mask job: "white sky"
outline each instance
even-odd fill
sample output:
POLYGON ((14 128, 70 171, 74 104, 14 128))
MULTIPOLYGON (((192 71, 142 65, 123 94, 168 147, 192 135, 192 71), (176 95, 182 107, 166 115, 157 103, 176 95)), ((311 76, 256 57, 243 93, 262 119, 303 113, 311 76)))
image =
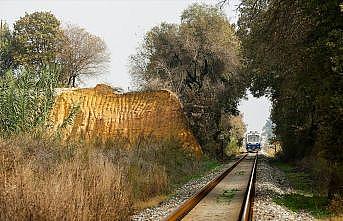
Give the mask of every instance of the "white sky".
POLYGON ((257 130, 257 131, 261 132, 262 128, 264 125, 267 119, 269 118, 270 114, 271 103, 269 99, 265 97, 257 98, 253 97, 249 91, 247 95, 248 100, 242 99, 239 106, 239 110, 243 113, 244 121, 247 125, 247 131, 253 131, 257 130))
MULTIPOLYGON (((129 56, 135 53, 136 49, 143 40, 144 34, 154 26, 162 22, 175 23, 179 23, 181 12, 191 4, 196 2, 199 3, 216 4, 220 0, 131 0, 96 0, 85 0, 81 1, 67 0, 0 0, 0 19, 5 20, 10 26, 27 12, 42 11, 50 11, 64 24, 75 24, 85 28, 88 31, 103 38, 106 43, 111 54, 111 60, 109 72, 95 78, 85 79, 83 86, 89 87, 94 86, 98 83, 106 83, 112 86, 121 87, 126 90, 130 85, 130 78, 128 72, 129 56)), ((248 125, 248 130, 260 130, 269 115, 270 103, 267 99, 258 99, 248 96, 249 100, 241 102, 240 109, 243 112, 245 121, 248 125)), ((229 20, 232 23, 237 21, 237 11, 235 10, 239 0, 230 0, 230 4, 224 8, 229 20)))

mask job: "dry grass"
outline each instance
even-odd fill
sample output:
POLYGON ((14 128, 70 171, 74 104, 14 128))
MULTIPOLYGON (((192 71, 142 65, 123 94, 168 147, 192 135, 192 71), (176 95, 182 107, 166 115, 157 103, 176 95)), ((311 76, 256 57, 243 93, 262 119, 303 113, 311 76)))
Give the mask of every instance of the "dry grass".
POLYGON ((153 207, 158 205, 162 202, 166 200, 169 197, 166 195, 158 195, 158 196, 151 198, 145 201, 140 201, 134 204, 134 208, 137 210, 141 210, 145 208, 148 208, 153 207))
POLYGON ((341 196, 335 196, 331 201, 329 205, 329 210, 338 217, 341 217, 342 221, 343 219, 343 197, 341 196))
POLYGON ((18 138, 9 142, 2 142, 0 148, 0 153, 1 157, 0 166, 1 173, 0 180, 0 220, 7 220, 118 220, 122 219, 130 214, 132 201, 127 181, 124 177, 123 169, 118 165, 114 164, 95 151, 90 150, 70 149, 66 147, 59 146, 55 143, 18 138))
POLYGON ((96 147, 79 144, 62 144, 57 140, 51 140, 40 137, 34 137, 27 135, 21 135, 4 140, 0 140, 0 220, 128 220, 133 211, 133 205, 167 193, 171 190, 174 184, 183 182, 183 178, 192 174, 199 169, 200 163, 196 161, 190 156, 181 151, 177 142, 173 141, 167 141, 163 143, 158 143, 145 140, 136 144, 132 150, 123 149, 121 142, 109 142, 105 144, 97 144, 96 147))

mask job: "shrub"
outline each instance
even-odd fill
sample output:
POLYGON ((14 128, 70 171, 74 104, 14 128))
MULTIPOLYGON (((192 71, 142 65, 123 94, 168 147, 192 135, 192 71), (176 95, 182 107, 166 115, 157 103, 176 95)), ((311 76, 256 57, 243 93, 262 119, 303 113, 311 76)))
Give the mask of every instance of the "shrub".
POLYGON ((238 143, 238 142, 235 137, 231 137, 230 141, 227 146, 226 151, 226 155, 229 156, 235 155, 240 152, 240 147, 238 143))

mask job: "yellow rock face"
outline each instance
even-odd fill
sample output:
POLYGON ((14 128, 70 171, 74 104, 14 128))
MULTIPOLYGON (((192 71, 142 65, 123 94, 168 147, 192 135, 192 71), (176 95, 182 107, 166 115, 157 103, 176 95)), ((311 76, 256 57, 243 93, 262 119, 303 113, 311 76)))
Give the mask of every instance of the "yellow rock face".
POLYGON ((186 121, 181 109, 181 105, 177 97, 170 92, 165 90, 149 92, 137 92, 121 94, 115 93, 112 88, 106 85, 98 85, 94 88, 86 89, 76 89, 60 91, 55 101, 50 117, 50 122, 52 125, 53 131, 57 131, 64 124, 63 134, 67 139, 82 138, 88 140, 97 138, 103 140, 110 138, 124 138, 133 142, 141 136, 152 136, 160 139, 174 137, 179 139, 185 148, 190 149, 198 156, 201 154, 201 149, 195 138, 187 126, 186 121), (68 124, 66 119, 70 118, 72 112, 75 113, 72 121, 68 124))

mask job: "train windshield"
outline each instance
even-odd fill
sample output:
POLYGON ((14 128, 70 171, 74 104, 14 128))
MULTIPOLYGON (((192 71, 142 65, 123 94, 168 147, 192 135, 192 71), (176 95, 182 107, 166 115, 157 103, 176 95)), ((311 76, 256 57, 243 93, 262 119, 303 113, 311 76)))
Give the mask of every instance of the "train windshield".
POLYGON ((248 142, 259 142, 259 136, 257 135, 248 135, 248 142))

